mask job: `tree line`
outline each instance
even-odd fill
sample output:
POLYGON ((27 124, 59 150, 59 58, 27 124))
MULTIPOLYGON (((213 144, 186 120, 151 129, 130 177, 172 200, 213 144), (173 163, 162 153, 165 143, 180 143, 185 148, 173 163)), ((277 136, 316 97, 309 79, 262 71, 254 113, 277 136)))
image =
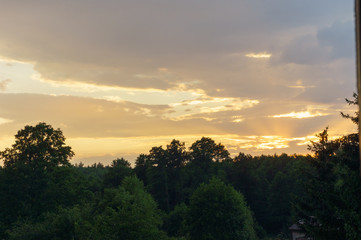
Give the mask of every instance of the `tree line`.
MULTIPOLYGON (((288 227, 295 222, 313 239, 361 239, 361 205, 358 201, 361 195, 361 183, 358 173, 358 134, 351 134, 332 141, 328 139, 327 128, 318 135, 319 140, 310 143, 309 149, 314 155, 269 155, 253 156, 241 153, 232 158, 224 145, 206 137, 196 141, 187 149, 184 143, 173 139, 168 145, 151 148, 148 154, 139 155, 133 168, 125 158, 115 159, 109 167, 98 163, 87 167, 82 164, 73 165, 69 162, 74 153, 65 143, 65 138, 60 129, 54 129, 46 123, 40 123, 35 126, 26 126, 15 135, 15 144, 0 153, 3 165, 0 169, 0 239, 187 239, 289 239, 288 227)), ((353 120, 359 116, 342 115, 353 120)), ((357 95, 350 103, 357 103, 357 95)))

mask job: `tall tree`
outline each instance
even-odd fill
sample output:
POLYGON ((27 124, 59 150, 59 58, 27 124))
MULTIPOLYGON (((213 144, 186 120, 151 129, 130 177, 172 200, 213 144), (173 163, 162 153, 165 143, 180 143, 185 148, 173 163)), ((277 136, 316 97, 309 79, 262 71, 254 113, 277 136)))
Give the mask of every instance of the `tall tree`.
POLYGON ((225 184, 219 179, 214 178, 207 184, 203 183, 193 194, 190 201, 189 214, 189 232, 191 240, 214 240, 218 239, 231 240, 237 239, 252 240, 257 239, 254 229, 254 225, 252 215, 242 195, 231 186, 225 184))
POLYGON ((95 207, 96 215, 92 221, 93 225, 92 233, 93 237, 89 239, 105 239, 140 240, 144 239, 157 240, 166 239, 166 234, 158 229, 161 223, 160 213, 155 202, 150 194, 146 193, 142 182, 135 177, 125 177, 121 186, 117 189, 105 189, 104 196, 95 207))
POLYGON ((226 149, 225 146, 220 143, 216 144, 214 140, 210 138, 204 137, 201 138, 203 139, 198 140, 191 145, 190 150, 190 155, 192 163, 196 164, 205 169, 209 168, 212 162, 219 162, 227 160, 229 160, 229 153, 226 149))
POLYGON ((200 140, 198 140, 191 145, 189 153, 189 162, 187 166, 188 175, 190 176, 188 184, 191 192, 195 190, 201 183, 206 182, 212 178, 212 176, 217 176, 225 180, 225 174, 222 169, 222 163, 226 162, 231 160, 230 155, 225 146, 220 143, 216 144, 214 140, 203 136, 200 140))
POLYGON ((105 187, 116 187, 121 185, 122 181, 126 176, 131 176, 132 172, 131 166, 129 162, 123 158, 121 158, 112 161, 111 165, 107 170, 107 172, 104 177, 104 183, 105 187))
POLYGON ((167 145, 165 150, 162 146, 152 148, 147 156, 142 156, 138 157, 137 162, 136 171, 140 176, 146 172, 146 182, 148 188, 158 203, 161 209, 168 212, 177 204, 184 200, 183 189, 184 181, 184 167, 188 159, 188 154, 185 149, 185 144, 179 141, 174 139, 167 145))
POLYGON ((33 171, 46 171, 54 167, 62 165, 69 165, 69 161, 74 154, 70 147, 65 145, 65 137, 60 129, 55 129, 50 125, 42 122, 33 127, 28 125, 23 129, 18 131, 18 132, 15 136, 15 144, 12 145, 12 148, 6 148, 5 151, 0 152, 0 160, 3 160, 5 169, 17 169, 25 167, 33 171))
POLYGON ((158 147, 153 147, 150 151, 148 157, 149 161, 152 165, 147 170, 147 176, 148 188, 150 192, 158 203, 160 208, 168 212, 170 211, 169 183, 169 179, 167 171, 167 163, 168 161, 166 151, 160 146, 158 147))
POLYGON ((140 154, 137 158, 135 162, 135 164, 134 171, 137 177, 141 180, 142 180, 145 185, 147 185, 147 178, 146 171, 147 173, 147 168, 150 167, 151 163, 149 161, 148 155, 144 154, 140 154))
MULTIPOLYGON (((309 164, 315 169, 308 176, 308 181, 305 181, 305 188, 307 191, 302 198, 298 199, 296 206, 299 217, 304 219, 304 226, 308 233, 318 239, 360 239, 361 235, 361 229, 358 227, 361 222, 361 217, 359 213, 361 206, 357 201, 352 201, 352 199, 358 199, 361 195, 361 179, 357 177, 360 165, 359 162, 359 143, 358 134, 352 134, 333 140, 329 140, 327 129, 318 134, 319 142, 312 142, 308 149, 314 152, 315 157, 309 164)), ((354 117, 341 113, 343 117, 350 119, 356 124, 360 113, 356 112, 354 117)), ((354 100, 346 100, 348 104, 357 104, 358 100, 357 95, 354 93, 354 100)))
POLYGON ((63 171, 62 179, 57 177, 59 167, 70 167, 69 160, 74 154, 70 147, 65 145, 65 138, 59 129, 55 130, 49 125, 45 123, 40 123, 35 126, 26 126, 15 135, 15 142, 11 148, 7 148, 0 153, 0 160, 4 160, 4 165, 0 180, 0 219, 7 227, 19 217, 35 217, 59 204, 63 204, 59 200, 65 197, 59 195, 73 191, 64 191, 64 188, 70 187, 67 178, 69 171, 63 171), (63 181, 64 184, 58 184, 53 181, 63 181), (49 189, 57 186, 61 189, 49 189))

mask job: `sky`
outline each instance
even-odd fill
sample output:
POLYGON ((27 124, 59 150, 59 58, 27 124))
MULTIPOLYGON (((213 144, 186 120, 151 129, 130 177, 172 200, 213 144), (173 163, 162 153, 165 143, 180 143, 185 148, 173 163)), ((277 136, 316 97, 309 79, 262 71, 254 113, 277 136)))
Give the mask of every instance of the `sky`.
POLYGON ((152 146, 165 146, 175 139, 185 142, 187 147, 204 136, 224 144, 233 156, 241 152, 254 155, 269 154, 308 154, 307 146, 317 133, 328 127, 331 138, 357 131, 356 126, 340 116, 340 111, 351 114, 356 110, 345 103, 345 97, 350 99, 356 90, 354 17, 352 0, 192 0, 101 0, 52 1, 46 0, 0 0, 0 152, 13 144, 16 132, 25 126, 44 122, 62 130, 75 155, 71 162, 89 164, 97 162, 108 164, 114 159, 123 157, 131 162, 141 153, 147 154, 152 146))

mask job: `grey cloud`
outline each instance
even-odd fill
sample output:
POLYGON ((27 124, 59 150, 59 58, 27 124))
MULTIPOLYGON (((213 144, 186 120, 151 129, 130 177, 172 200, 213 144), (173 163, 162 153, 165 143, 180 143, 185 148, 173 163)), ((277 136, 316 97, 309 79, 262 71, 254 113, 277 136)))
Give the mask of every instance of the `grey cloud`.
POLYGON ((299 36, 292 40, 284 50, 283 50, 279 60, 285 63, 291 63, 312 65, 313 64, 324 64, 339 58, 349 58, 354 59, 355 55, 355 46, 354 25, 354 21, 340 22, 336 21, 330 26, 319 28, 316 33, 311 33, 299 36))
POLYGON ((45 78, 57 81, 72 80, 96 84, 140 88, 170 89, 182 82, 195 82, 190 88, 200 88, 210 96, 237 97, 256 99, 275 99, 286 102, 306 100, 318 102, 325 102, 349 96, 354 89, 354 67, 352 61, 339 60, 344 50, 350 58, 348 46, 351 36, 337 41, 339 35, 349 33, 352 23, 353 14, 352 1, 326 0, 281 0, 269 1, 239 0, 220 1, 214 0, 186 1, 166 0, 143 1, 118 1, 114 0, 96 1, 78 0, 80 1, 5 1, 0 9, 3 21, 0 22, 0 54, 8 57, 36 63, 35 68, 45 78), (266 51, 272 54, 271 60, 245 58, 245 53, 266 51), (300 79, 303 84, 316 86, 301 93, 299 89, 288 88, 296 83, 300 79), (168 68, 172 75, 160 74, 156 70, 161 67, 168 68))
MULTIPOLYGON (((154 106, 127 102, 116 102, 68 96, 51 96, 28 94, 0 94, 0 117, 13 120, 12 124, 0 125, 0 131, 6 135, 12 135, 25 125, 43 121, 61 128, 68 138, 87 137, 97 138, 106 137, 167 136, 232 134, 240 136, 257 135, 279 135, 290 137, 310 135, 341 119, 337 110, 344 102, 343 97, 350 97, 355 88, 355 71, 352 47, 353 35, 353 0, 274 0, 270 1, 238 0, 183 0, 150 0, 144 1, 122 0, 108 0, 98 1, 80 0, 48 1, 44 0, 24 1, 12 1, 0 0, 1 5, 0 12, 0 56, 32 63, 43 78, 59 82, 70 80, 95 84, 136 88, 173 89, 180 83, 188 82, 188 88, 201 89, 209 96, 245 98, 259 100, 259 104, 249 109, 195 115, 196 119, 173 121, 164 119, 164 115, 175 110, 165 105, 154 106), (309 119, 271 118, 267 116, 305 110, 305 106, 317 104, 330 108, 331 115, 309 119), (267 52, 273 55, 270 59, 252 59, 244 56, 251 53, 267 52), (302 90, 288 87, 297 85, 315 87, 302 90), (239 116, 242 122, 232 122, 234 116, 239 116), (167 68, 168 72, 161 72, 158 68, 167 68), (204 117, 216 119, 207 122, 204 117)), ((307 148, 304 146, 293 146, 296 151, 307 148)), ((277 151, 273 148, 269 153, 277 151)))
POLYGON ((316 37, 311 35, 307 35, 298 38, 291 42, 281 55, 281 61, 285 63, 308 64, 306 65, 319 64, 323 63, 329 61, 331 54, 329 50, 323 46, 320 46, 316 37))
POLYGON ((145 77, 137 77, 137 72, 142 70, 132 69, 122 69, 120 66, 119 69, 113 68, 115 69, 99 66, 93 68, 86 65, 80 64, 71 65, 67 66, 55 64, 48 62, 40 63, 35 65, 35 69, 42 74, 42 78, 54 81, 65 81, 65 80, 81 82, 85 82, 97 85, 119 86, 133 88, 141 88, 145 89, 149 88, 160 89, 167 89, 176 85, 177 81, 171 82, 174 78, 167 78, 166 76, 158 75, 154 75, 155 70, 144 70, 147 72, 139 72, 145 77), (49 71, 50 68, 53 71, 49 71))
POLYGON ((342 18, 351 19, 354 15, 348 15, 353 9, 353 1, 351 0, 342 1, 334 0, 329 1, 325 0, 320 0, 316 1, 312 0, 296 0, 292 1, 282 0, 278 0, 274 1, 257 1, 258 7, 264 11, 265 19, 269 20, 269 24, 275 24, 278 26, 282 26, 286 28, 298 27, 304 25, 313 25, 316 23, 327 24, 337 18, 342 18), (262 7, 267 4, 266 8, 262 7))
POLYGON ((355 48, 354 21, 343 22, 336 22, 329 27, 322 29, 318 31, 318 38, 321 45, 330 46, 332 49, 332 54, 333 58, 341 58, 345 57, 350 58, 355 58, 355 48))
POLYGON ((316 88, 311 88, 307 89, 302 93, 294 98, 297 100, 302 100, 300 99, 321 103, 337 103, 343 102, 344 97, 351 97, 353 92, 356 91, 356 76, 355 63, 354 59, 346 59, 342 60, 339 60, 329 64, 326 66, 314 66, 310 67, 308 72, 300 75, 306 80, 304 84, 313 84, 317 86, 316 88))
POLYGON ((213 70, 200 80, 205 81, 219 81, 210 77, 213 73, 229 67, 216 60, 226 54, 241 50, 252 51, 271 50, 279 41, 279 34, 300 26, 310 25, 330 19, 330 11, 332 17, 343 18, 349 13, 349 2, 331 1, 290 1, 286 0, 270 1, 239 1, 233 0, 222 2, 213 0, 189 1, 109 1, 82 1, 60 1, 56 2, 40 1, 23 2, 13 1, 4 3, 0 11, 3 20, 0 24, 2 35, 0 50, 2 54, 19 59, 38 62, 36 68, 42 75, 59 81, 69 78, 93 83, 146 88, 153 87, 164 89, 170 88, 172 84, 164 80, 155 79, 146 81, 130 77, 141 69, 143 74, 149 74, 156 68, 164 66, 174 69, 185 79, 194 78, 198 72, 213 70))

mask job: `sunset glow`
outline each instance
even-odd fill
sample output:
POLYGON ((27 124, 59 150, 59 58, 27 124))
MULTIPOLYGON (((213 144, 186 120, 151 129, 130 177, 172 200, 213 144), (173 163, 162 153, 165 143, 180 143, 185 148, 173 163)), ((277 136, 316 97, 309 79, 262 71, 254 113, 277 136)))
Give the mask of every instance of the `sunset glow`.
POLYGON ((1 5, 0 72, 0 151, 10 146, 17 131, 27 125, 45 122, 63 131, 68 143, 75 151, 74 162, 109 162, 116 157, 126 157, 131 163, 140 153, 146 153, 154 146, 164 146, 174 139, 186 142, 187 147, 203 136, 210 137, 226 146, 233 156, 243 151, 252 155, 282 153, 308 153, 307 145, 313 136, 328 126, 332 137, 356 131, 356 126, 350 121, 341 117, 340 112, 355 114, 354 106, 347 105, 344 98, 351 98, 355 88, 354 23, 352 1, 341 1, 336 4, 326 4, 306 2, 301 10, 297 4, 289 1, 264 2, 262 6, 256 1, 207 2, 202 0, 198 3, 185 1, 152 3, 148 1, 95 1, 91 3, 81 0, 75 2, 61 1, 56 3, 49 1, 40 5, 28 2, 9 1, 1 5), (297 12, 296 16, 289 18, 284 12, 297 12))
POLYGON ((317 112, 313 113, 306 111, 304 112, 293 112, 285 114, 275 115, 271 117, 276 118, 288 118, 286 117, 293 118, 308 118, 322 116, 328 115, 323 113, 317 112))
POLYGON ((269 58, 273 55, 265 52, 263 53, 250 53, 245 55, 246 57, 253 58, 269 58))

